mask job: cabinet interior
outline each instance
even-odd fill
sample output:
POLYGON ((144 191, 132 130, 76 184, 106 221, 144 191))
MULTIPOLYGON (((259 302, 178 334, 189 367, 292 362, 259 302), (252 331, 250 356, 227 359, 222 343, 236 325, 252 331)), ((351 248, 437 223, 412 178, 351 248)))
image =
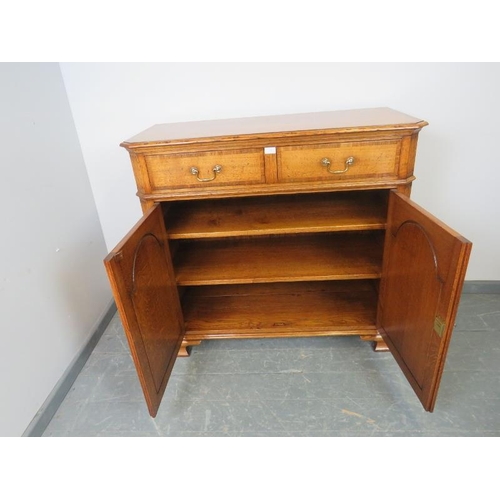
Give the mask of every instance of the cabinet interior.
POLYGON ((165 221, 186 328, 186 336, 222 337, 283 336, 311 333, 318 335, 356 335, 375 331, 378 285, 381 276, 384 235, 387 219, 388 190, 359 191, 175 201, 163 204, 165 221))

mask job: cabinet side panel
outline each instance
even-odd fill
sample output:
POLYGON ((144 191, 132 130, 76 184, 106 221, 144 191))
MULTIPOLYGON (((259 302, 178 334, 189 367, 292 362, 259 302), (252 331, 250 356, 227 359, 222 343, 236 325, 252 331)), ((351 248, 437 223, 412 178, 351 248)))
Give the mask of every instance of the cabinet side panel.
POLYGON ((143 199, 143 195, 151 194, 151 184, 148 173, 144 156, 141 154, 130 152, 130 157, 138 191, 136 191, 141 201, 141 206, 144 214, 153 206, 154 202, 150 200, 143 199))

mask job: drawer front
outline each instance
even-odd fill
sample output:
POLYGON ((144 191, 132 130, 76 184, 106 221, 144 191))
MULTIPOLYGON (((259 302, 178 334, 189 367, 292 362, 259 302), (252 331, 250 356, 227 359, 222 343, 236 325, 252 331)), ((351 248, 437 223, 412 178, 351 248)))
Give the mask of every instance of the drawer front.
POLYGON ((310 181, 360 180, 378 177, 390 177, 397 178, 399 151, 399 141, 373 141, 369 142, 334 143, 317 145, 280 147, 278 151, 278 181, 283 182, 310 181))
POLYGON ((152 191, 157 190, 179 188, 193 188, 198 189, 228 186, 239 184, 265 183, 264 156, 262 148, 242 151, 194 153, 163 155, 146 155, 145 160, 152 191))

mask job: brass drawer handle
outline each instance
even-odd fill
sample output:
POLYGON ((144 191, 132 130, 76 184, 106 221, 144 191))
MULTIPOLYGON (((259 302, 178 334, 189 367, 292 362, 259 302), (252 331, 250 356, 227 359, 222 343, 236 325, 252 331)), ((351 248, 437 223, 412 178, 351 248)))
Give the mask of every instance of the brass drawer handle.
POLYGON ((191 174, 196 176, 196 179, 201 182, 209 182, 215 180, 218 173, 222 172, 222 166, 220 165, 215 165, 212 169, 212 170, 214 174, 211 178, 200 178, 199 176, 199 172, 198 168, 194 167, 191 168, 191 174))
POLYGON ((339 174, 347 172, 350 167, 354 164, 354 160, 355 160, 353 156, 351 156, 346 159, 345 164, 345 168, 342 170, 332 170, 330 169, 331 161, 330 159, 326 157, 321 160, 321 164, 326 167, 327 167, 327 171, 332 174, 339 174))

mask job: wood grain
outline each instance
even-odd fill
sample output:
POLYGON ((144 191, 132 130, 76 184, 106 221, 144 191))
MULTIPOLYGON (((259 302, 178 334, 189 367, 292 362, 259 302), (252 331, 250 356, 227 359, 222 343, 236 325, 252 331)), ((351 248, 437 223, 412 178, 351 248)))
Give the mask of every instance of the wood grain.
POLYGON ((377 295, 375 289, 369 281, 321 282, 282 283, 251 285, 235 285, 208 287, 190 287, 183 297, 183 309, 186 322, 186 339, 204 338, 233 338, 239 336, 301 336, 314 334, 343 335, 359 334, 366 330, 374 331, 375 326, 377 295))
POLYGON ((371 178, 360 178, 345 180, 334 178, 330 180, 287 183, 263 184, 249 184, 242 186, 235 185, 215 186, 206 186, 202 189, 185 188, 156 190, 152 193, 137 193, 142 202, 149 203, 201 199, 240 198, 252 196, 262 196, 288 194, 329 192, 382 189, 403 189, 414 181, 415 177, 401 179, 387 178, 371 178))
POLYGON ((379 177, 392 177, 397 178, 398 167, 399 141, 387 141, 339 142, 327 144, 281 147, 277 151, 278 178, 279 182, 291 182, 309 180, 319 181, 324 180, 379 177), (344 170, 346 160, 350 157, 354 158, 354 163, 344 173, 330 173, 321 161, 324 157, 331 161, 330 171, 344 170))
POLYGON ((105 265, 120 315, 147 403, 150 414, 155 417, 184 335, 184 327, 178 294, 173 271, 160 205, 155 205, 105 259, 105 265))
POLYGON ((344 110, 269 116, 173 123, 155 125, 120 144, 128 149, 132 149, 145 145, 182 144, 197 143, 230 140, 228 136, 245 138, 264 137, 271 139, 275 136, 313 135, 319 131, 337 131, 348 132, 353 129, 369 132, 384 130, 418 129, 428 124, 424 121, 389 108, 373 108, 367 109, 344 110))
POLYGON ((260 149, 248 149, 248 150, 224 152, 190 153, 170 155, 146 155, 145 160, 149 181, 152 190, 181 188, 200 189, 210 188, 214 186, 221 186, 250 183, 265 183, 264 152, 260 149), (222 170, 214 176, 213 168, 218 164, 222 170), (199 172, 198 176, 192 174, 191 170, 194 166, 199 172), (206 179, 214 179, 207 182, 200 182, 197 178, 206 179))
POLYGON ((387 213, 387 191, 360 192, 307 194, 303 195, 274 196, 236 199, 201 200, 189 202, 180 202, 171 204, 166 224, 170 239, 212 238, 238 236, 309 233, 377 229, 385 229, 387 213))
POLYGON ((377 326, 389 348, 399 364, 426 410, 433 411, 447 350, 453 329, 456 311, 471 247, 470 242, 456 233, 403 195, 392 192, 390 198, 388 228, 385 241, 383 275, 380 294, 377 326), (439 334, 435 327, 436 317, 445 324, 444 330, 439 334))
POLYGON ((383 241, 381 232, 358 233, 354 232, 340 235, 332 234, 320 234, 274 237, 232 238, 217 240, 206 240, 184 241, 177 251, 175 261, 176 277, 178 285, 203 285, 257 283, 296 281, 362 279, 380 278, 381 272, 382 250, 383 241))

